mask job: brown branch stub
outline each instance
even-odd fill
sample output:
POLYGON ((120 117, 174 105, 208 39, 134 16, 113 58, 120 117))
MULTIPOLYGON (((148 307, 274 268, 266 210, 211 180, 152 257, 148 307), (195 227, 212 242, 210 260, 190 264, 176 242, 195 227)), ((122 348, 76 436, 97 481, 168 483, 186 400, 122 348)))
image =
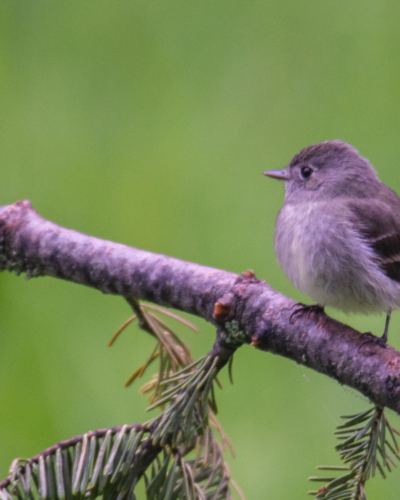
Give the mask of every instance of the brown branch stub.
POLYGON ((220 299, 218 299, 214 306, 214 310, 213 317, 217 323, 223 323, 227 321, 231 318, 232 314, 232 308, 230 303, 233 298, 233 294, 229 293, 220 299))
POLYGON ((253 270, 250 269, 242 273, 242 276, 248 279, 256 278, 255 274, 254 274, 253 270))
MULTIPOLYGON (((294 321, 290 321, 294 302, 275 291, 266 283, 257 279, 250 272, 240 275, 207 267, 88 236, 59 226, 40 217, 27 202, 19 202, 13 205, 0 207, 0 269, 27 273, 27 277, 52 276, 95 288, 104 293, 122 295, 131 304, 138 300, 144 300, 194 314, 211 322, 220 329, 233 322, 245 341, 260 349, 284 356, 311 368, 359 391, 379 406, 386 406, 400 414, 400 353, 389 346, 385 348, 368 344, 360 347, 363 341, 361 333, 322 314, 296 315, 294 321)), ((219 348, 224 349, 223 342, 219 348)))

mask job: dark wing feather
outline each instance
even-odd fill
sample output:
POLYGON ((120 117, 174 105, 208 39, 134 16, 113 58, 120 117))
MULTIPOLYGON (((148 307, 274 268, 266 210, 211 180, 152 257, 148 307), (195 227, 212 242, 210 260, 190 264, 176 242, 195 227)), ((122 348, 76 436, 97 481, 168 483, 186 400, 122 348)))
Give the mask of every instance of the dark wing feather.
POLYGON ((350 203, 350 208, 353 215, 353 222, 356 228, 363 238, 373 251, 376 257, 376 261, 384 273, 390 278, 396 281, 400 282, 400 200, 394 192, 385 186, 385 189, 380 197, 371 199, 360 199, 350 203))

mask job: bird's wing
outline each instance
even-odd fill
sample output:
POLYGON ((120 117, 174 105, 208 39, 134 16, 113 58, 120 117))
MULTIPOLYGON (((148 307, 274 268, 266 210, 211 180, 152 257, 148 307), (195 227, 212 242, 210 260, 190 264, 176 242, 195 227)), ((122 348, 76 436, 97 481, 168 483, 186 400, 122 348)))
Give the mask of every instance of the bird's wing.
POLYGON ((384 273, 393 280, 400 282, 400 200, 395 193, 387 188, 390 192, 385 190, 386 200, 382 197, 370 199, 361 199, 355 200, 349 203, 349 207, 353 216, 352 221, 357 231, 373 251, 376 257, 376 262, 384 273), (397 196, 397 201, 393 196, 397 196))

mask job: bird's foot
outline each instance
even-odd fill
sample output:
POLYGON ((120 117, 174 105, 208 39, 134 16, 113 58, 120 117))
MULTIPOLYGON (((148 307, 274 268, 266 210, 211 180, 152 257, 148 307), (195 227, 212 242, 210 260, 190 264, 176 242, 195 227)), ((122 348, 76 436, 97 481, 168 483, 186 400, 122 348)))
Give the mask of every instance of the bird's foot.
POLYGON ((382 337, 377 337, 371 333, 367 332, 362 335, 363 338, 368 337, 364 340, 363 340, 358 349, 359 352, 364 345, 368 344, 372 344, 379 347, 386 348, 387 344, 387 336, 383 335, 382 337))
POLYGON ((319 314, 324 313, 324 307, 318 305, 318 304, 311 305, 307 305, 300 303, 298 303, 293 306, 293 311, 290 316, 290 323, 294 323, 295 319, 294 318, 299 315, 306 313, 308 318, 309 318, 311 314, 315 314, 315 315, 319 314))

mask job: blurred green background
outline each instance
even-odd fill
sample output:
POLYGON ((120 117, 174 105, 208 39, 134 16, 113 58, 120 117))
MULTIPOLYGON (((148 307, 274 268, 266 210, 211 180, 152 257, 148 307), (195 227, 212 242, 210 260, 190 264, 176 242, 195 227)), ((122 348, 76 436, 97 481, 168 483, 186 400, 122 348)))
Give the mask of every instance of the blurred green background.
MULTIPOLYGON (((273 249, 274 218, 283 201, 283 186, 262 176, 263 170, 283 167, 300 148, 323 140, 340 138, 351 143, 375 165, 381 178, 400 193, 400 56, 399 2, 379 0, 298 0, 240 1, 236 0, 68 1, 3 1, 0 5, 0 205, 28 198, 41 215, 62 225, 104 238, 239 273, 249 268, 275 288, 298 300, 305 300, 284 277, 275 260, 273 249)), ((31 456, 54 443, 92 429, 145 420, 146 399, 134 388, 124 389, 122 384, 149 353, 153 342, 133 326, 109 351, 106 346, 110 336, 131 313, 122 299, 49 278, 30 280, 0 273, 0 478, 4 477, 13 458, 31 456)), ((332 433, 340 415, 366 409, 366 402, 354 392, 285 359, 244 347, 235 355, 233 387, 223 373, 224 388, 219 395, 220 420, 233 441, 238 458, 228 458, 233 476, 249 499, 307 499, 308 479, 317 464, 338 463, 332 433)), ((385 481, 378 478, 368 484, 368 499, 399 499, 400 474, 397 470, 385 481)), ((194 319, 201 329, 200 336, 181 331, 197 357, 211 347, 215 334, 210 325, 194 319)), ((382 333, 384 317, 345 316, 337 311, 327 312, 361 330, 382 333)), ((390 342, 400 349, 400 313, 393 314, 390 342)), ((400 428, 400 419, 391 414, 392 424, 400 428)))

